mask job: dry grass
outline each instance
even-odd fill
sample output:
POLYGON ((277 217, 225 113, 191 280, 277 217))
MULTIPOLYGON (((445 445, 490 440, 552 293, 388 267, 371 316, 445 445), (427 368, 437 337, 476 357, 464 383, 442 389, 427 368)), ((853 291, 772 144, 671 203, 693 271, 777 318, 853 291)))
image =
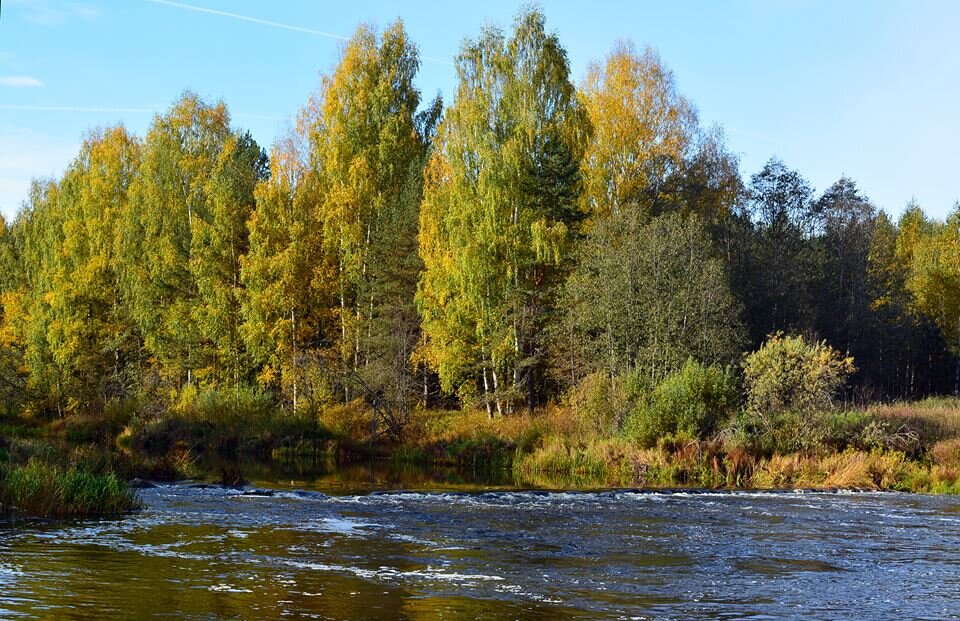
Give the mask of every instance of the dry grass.
MULTIPOLYGON (((931 399, 920 402, 876 406, 860 414, 864 421, 880 420, 887 435, 915 437, 919 451, 906 453, 887 442, 874 445, 868 443, 824 444, 799 452, 766 454, 750 445, 728 439, 700 440, 678 437, 663 437, 655 448, 645 449, 623 435, 602 435, 583 423, 574 407, 554 405, 532 415, 526 414, 491 418, 481 409, 440 411, 423 409, 412 413, 402 446, 387 448, 398 461, 431 461, 456 463, 467 466, 511 469, 517 481, 545 487, 586 486, 709 487, 890 489, 926 492, 960 492, 960 399, 931 399)), ((329 410, 322 415, 323 423, 345 436, 360 440, 368 432, 369 412, 355 404, 329 410)))
POLYGON ((931 440, 960 437, 960 398, 949 397, 931 398, 915 402, 901 402, 890 404, 874 406, 867 412, 885 420, 900 423, 916 430, 924 440, 931 440))
POLYGON ((953 438, 938 442, 930 449, 929 454, 931 461, 936 465, 960 467, 960 438, 953 438))
MULTIPOLYGON (((551 487, 572 485, 669 487, 674 486, 710 487, 888 489, 923 491, 950 491, 960 484, 960 439, 940 442, 930 450, 932 464, 926 465, 907 459, 903 452, 885 450, 805 451, 761 457, 747 447, 723 442, 665 438, 656 448, 645 449, 623 436, 604 437, 584 432, 572 408, 555 406, 533 416, 523 415, 491 419, 482 411, 417 412, 410 429, 418 447, 452 446, 473 441, 500 441, 501 464, 511 464, 515 478, 526 483, 551 487)), ((926 425, 941 434, 960 418, 959 399, 915 404, 877 407, 871 414, 898 423, 910 420, 914 426, 926 425)), ((435 449, 429 455, 445 454, 435 449)))
POLYGON ((909 462, 902 453, 849 451, 822 456, 800 453, 774 456, 759 463, 751 481, 752 486, 760 488, 788 488, 792 487, 809 488, 872 489, 910 489, 920 466, 913 462, 909 462))

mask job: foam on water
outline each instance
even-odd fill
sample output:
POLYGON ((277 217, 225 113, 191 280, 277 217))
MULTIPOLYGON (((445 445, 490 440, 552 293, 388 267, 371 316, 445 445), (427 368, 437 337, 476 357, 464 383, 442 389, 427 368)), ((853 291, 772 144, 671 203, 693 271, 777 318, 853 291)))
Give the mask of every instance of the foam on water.
POLYGON ((292 526, 293 529, 298 530, 314 531, 347 535, 356 535, 361 534, 364 530, 378 527, 379 525, 372 523, 359 521, 341 517, 328 517, 320 519, 302 522, 292 526))
POLYGON ((250 589, 239 587, 234 586, 229 584, 219 584, 215 585, 208 586, 209 591, 217 592, 236 593, 250 593, 254 592, 250 589))
POLYGON ((386 581, 396 581, 411 578, 418 578, 431 581, 460 582, 492 581, 496 582, 505 580, 502 576, 488 574, 451 572, 429 567, 422 570, 402 570, 384 566, 374 569, 331 563, 317 563, 297 561, 288 561, 289 566, 323 572, 335 572, 352 574, 362 578, 386 581))
MULTIPOLYGON (((695 490, 491 491, 412 490, 340 495, 292 489, 230 488, 176 484, 142 490, 147 509, 122 519, 42 524, 0 531, 0 618, 31 609, 24 602, 32 598, 46 605, 94 609, 116 594, 140 585, 161 585, 175 593, 170 602, 187 602, 196 591, 232 606, 223 609, 248 618, 307 617, 318 612, 310 606, 350 600, 349 614, 383 618, 408 614, 392 607, 397 597, 415 594, 421 603, 435 597, 442 607, 477 601, 506 617, 559 618, 547 613, 565 610, 580 618, 807 617, 826 611, 834 618, 868 618, 882 616, 917 617, 928 605, 960 611, 960 584, 954 572, 960 561, 957 503, 933 497, 867 492, 844 493, 791 490, 772 492, 695 490), (897 592, 895 604, 883 604, 879 596, 897 592)), ((203 617, 200 608, 169 611, 184 617, 203 617)))

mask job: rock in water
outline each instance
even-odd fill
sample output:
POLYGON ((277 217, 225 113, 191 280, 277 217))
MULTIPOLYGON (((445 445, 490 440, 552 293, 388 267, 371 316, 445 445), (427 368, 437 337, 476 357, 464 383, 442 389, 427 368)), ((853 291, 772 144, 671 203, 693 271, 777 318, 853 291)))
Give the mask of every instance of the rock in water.
POLYGON ((220 469, 221 471, 221 477, 219 483, 222 485, 232 487, 238 487, 250 483, 244 479, 239 470, 239 467, 235 465, 225 466, 222 465, 220 469))

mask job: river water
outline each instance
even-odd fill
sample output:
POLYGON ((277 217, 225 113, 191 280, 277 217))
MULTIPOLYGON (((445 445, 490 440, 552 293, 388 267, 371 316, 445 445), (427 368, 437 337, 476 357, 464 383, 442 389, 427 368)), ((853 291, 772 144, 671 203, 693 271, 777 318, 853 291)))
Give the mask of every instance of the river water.
POLYGON ((176 619, 745 619, 960 619, 960 498, 885 493, 544 491, 461 477, 379 473, 356 468, 347 475, 260 474, 251 485, 238 489, 182 483, 141 490, 145 510, 120 519, 52 523, 30 522, 0 524, 0 619, 86 619, 162 617, 176 619))

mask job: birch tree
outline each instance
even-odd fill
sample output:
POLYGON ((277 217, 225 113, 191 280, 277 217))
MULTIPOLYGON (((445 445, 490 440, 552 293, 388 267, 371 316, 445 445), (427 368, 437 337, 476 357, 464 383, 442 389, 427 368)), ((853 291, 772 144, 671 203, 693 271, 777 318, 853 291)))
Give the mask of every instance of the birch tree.
POLYGON ((468 399, 478 392, 489 413, 504 413, 525 392, 530 409, 539 401, 545 353, 542 332, 568 259, 571 241, 584 215, 579 206, 580 181, 579 168, 589 127, 587 116, 570 79, 568 57, 555 35, 547 32, 543 14, 533 11, 520 14, 508 39, 499 29, 487 28, 478 40, 465 42, 457 59, 458 85, 455 102, 446 112, 438 133, 438 142, 428 169, 420 222, 420 253, 426 267, 419 283, 417 297, 426 335, 424 356, 438 372, 444 388, 468 399))
POLYGON ((618 213, 624 209, 641 209, 648 213, 656 210, 658 198, 671 175, 681 171, 697 137, 697 117, 693 106, 677 92, 672 74, 663 64, 658 54, 649 47, 639 52, 628 42, 618 44, 602 63, 591 64, 582 87, 583 99, 594 131, 583 160, 586 210, 595 218, 618 213))

